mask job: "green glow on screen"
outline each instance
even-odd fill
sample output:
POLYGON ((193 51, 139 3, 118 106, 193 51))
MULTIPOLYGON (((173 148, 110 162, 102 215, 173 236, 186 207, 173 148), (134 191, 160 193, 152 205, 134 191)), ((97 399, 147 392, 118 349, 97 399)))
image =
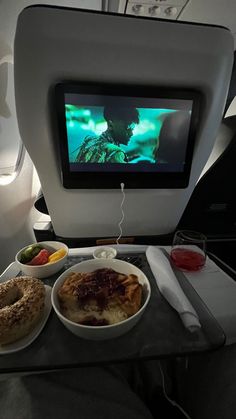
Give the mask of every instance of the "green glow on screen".
MULTIPOLYGON (((65 109, 68 142, 69 160, 72 164, 75 160, 81 145, 85 137, 90 136, 97 137, 107 130, 107 123, 104 119, 103 114, 103 107, 94 106, 84 107, 66 104, 65 109)), ((142 149, 142 156, 147 157, 151 162, 155 163, 154 155, 159 145, 159 136, 161 128, 166 116, 171 113, 178 111, 173 109, 137 108, 139 113, 139 124, 136 124, 133 130, 133 134, 130 139, 128 145, 120 145, 126 152, 133 149, 137 146, 142 149)))

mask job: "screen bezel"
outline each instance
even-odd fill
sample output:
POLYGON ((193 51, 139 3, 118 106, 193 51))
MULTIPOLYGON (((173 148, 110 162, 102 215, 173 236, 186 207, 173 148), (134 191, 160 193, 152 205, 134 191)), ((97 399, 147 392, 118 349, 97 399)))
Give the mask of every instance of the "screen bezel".
POLYGON ((157 188, 161 189, 166 188, 180 189, 188 187, 192 162, 196 133, 200 118, 200 112, 202 100, 202 94, 198 91, 187 89, 146 86, 93 83, 80 83, 62 82, 55 85, 55 108, 57 116, 59 149, 61 164, 61 176, 63 186, 67 189, 115 189, 120 188, 120 184, 124 183, 126 188, 139 189, 153 189, 157 188), (143 98, 178 99, 188 99, 193 101, 191 119, 186 154, 186 162, 183 172, 142 172, 138 171, 126 172, 107 172, 90 171, 72 172, 69 165, 68 152, 67 133, 65 111, 65 94, 83 94, 106 95, 143 98))

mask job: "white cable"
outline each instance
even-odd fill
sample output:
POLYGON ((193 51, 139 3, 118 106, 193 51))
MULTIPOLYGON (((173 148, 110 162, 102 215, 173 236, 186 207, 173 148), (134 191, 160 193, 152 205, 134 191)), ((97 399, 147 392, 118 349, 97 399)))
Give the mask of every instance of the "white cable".
POLYGON ((124 220, 125 215, 123 209, 123 205, 125 200, 124 183, 122 183, 120 184, 121 188, 122 196, 122 201, 120 207, 122 215, 120 222, 119 221, 118 225, 120 232, 120 234, 117 239, 116 242, 117 246, 119 243, 119 241, 122 236, 123 233, 122 228, 122 224, 124 220))
POLYGON ((161 373, 162 379, 163 392, 165 397, 169 403, 178 408, 187 419, 191 419, 191 418, 184 410, 184 409, 173 400, 169 398, 166 392, 165 386, 165 382, 164 375, 161 365, 161 363, 159 360, 159 368, 161 373))

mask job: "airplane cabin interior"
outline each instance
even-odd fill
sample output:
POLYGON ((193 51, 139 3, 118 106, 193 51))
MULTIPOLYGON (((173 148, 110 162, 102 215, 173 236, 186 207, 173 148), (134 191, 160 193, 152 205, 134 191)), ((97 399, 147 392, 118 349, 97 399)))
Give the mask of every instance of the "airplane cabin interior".
MULTIPOLYGON (((181 367, 191 355, 209 354, 236 343, 236 202, 234 182, 236 155, 236 68, 235 63, 236 3, 229 0, 227 11, 219 0, 156 0, 26 1, 0 0, 0 240, 1 246, 0 269, 0 374, 6 375, 32 373, 102 365, 131 361, 139 362, 164 359, 177 360, 181 367), (22 295, 10 303, 1 303, 1 287, 5 288, 8 281, 32 277, 43 284, 45 296, 43 317, 34 329, 14 341, 11 326, 5 339, 1 335, 1 323, 3 307, 11 308, 21 300, 22 295), (138 308, 134 311, 134 303, 113 322, 106 315, 114 286, 114 270, 127 278, 140 278, 135 286, 142 289, 138 308), (84 288, 79 281, 71 298, 77 298, 71 315, 65 307, 69 299, 62 300, 68 274, 86 278, 84 288), (80 314, 94 298, 99 308, 96 315, 80 314), (176 259, 180 250, 185 250, 185 262, 176 259), (186 253, 190 247, 194 250, 191 257, 186 253)), ((116 303, 124 300, 125 290, 132 292, 128 282, 116 288, 116 303)), ((190 417, 182 409, 171 417, 190 417)), ((203 419, 194 412, 192 418, 203 419)), ((224 418, 233 418, 228 411, 224 418)))

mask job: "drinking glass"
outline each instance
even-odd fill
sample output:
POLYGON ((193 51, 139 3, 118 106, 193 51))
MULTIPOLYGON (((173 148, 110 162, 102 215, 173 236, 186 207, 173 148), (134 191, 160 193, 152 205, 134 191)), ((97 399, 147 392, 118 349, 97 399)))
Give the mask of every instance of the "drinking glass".
POLYGON ((173 240, 170 257, 172 261, 177 268, 184 271, 197 271, 201 269, 204 265, 206 260, 206 237, 203 233, 193 231, 185 230, 181 230, 176 232, 173 240))

